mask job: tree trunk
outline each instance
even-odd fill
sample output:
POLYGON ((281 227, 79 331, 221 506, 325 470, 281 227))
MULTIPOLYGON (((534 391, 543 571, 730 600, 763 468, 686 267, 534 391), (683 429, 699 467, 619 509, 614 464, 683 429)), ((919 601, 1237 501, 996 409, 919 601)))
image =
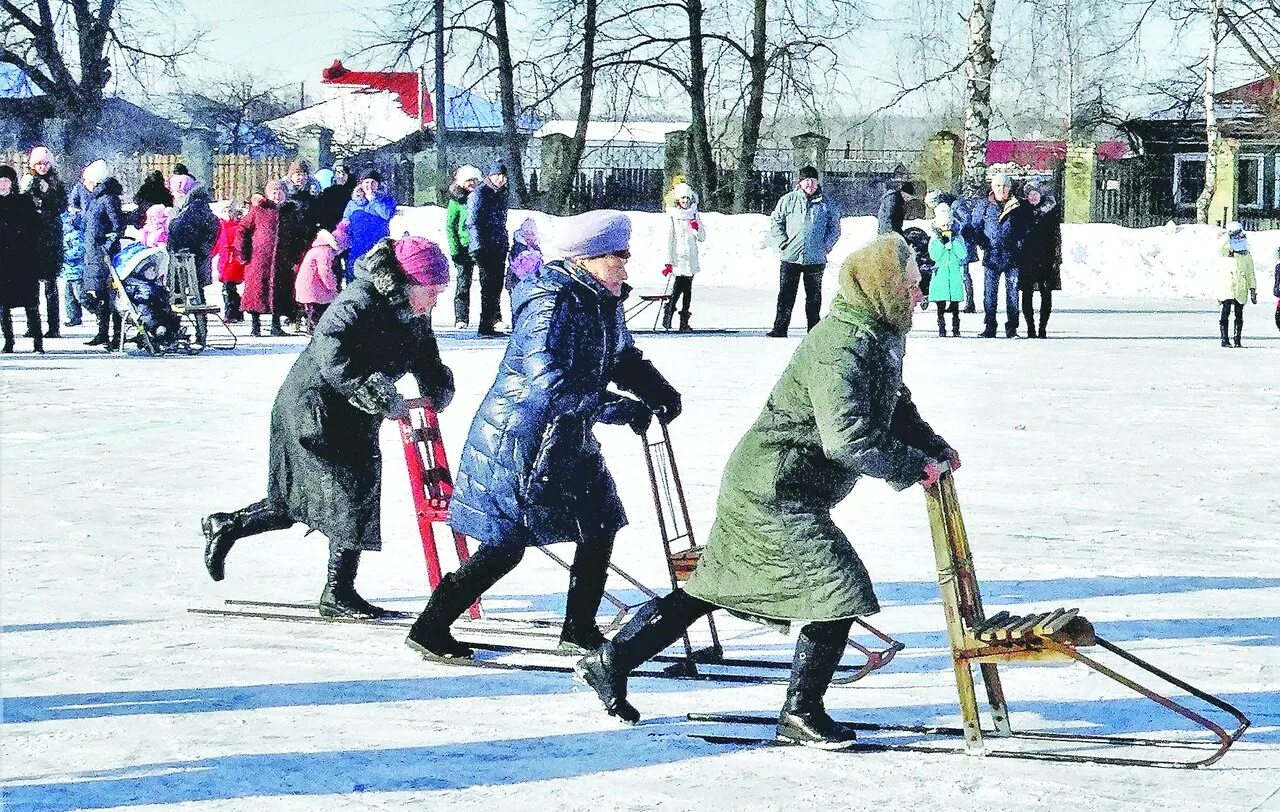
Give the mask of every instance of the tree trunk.
POLYGON ((444 0, 434 0, 435 29, 434 34, 434 95, 435 139, 437 155, 437 173, 441 181, 447 189, 451 182, 450 165, 448 154, 447 119, 447 102, 444 73, 445 56, 444 17, 444 0))
POLYGON ((1206 120, 1206 137, 1207 151, 1205 169, 1205 185, 1196 203, 1196 211, 1197 223, 1205 224, 1210 222, 1210 207, 1217 180, 1217 158, 1221 145, 1214 104, 1214 96, 1216 89, 1216 64, 1222 17, 1222 0, 1210 0, 1209 7, 1211 35, 1207 59, 1205 85, 1203 98, 1206 120))
POLYGON ((768 67, 766 54, 767 42, 767 32, 766 28, 768 0, 754 0, 753 16, 752 49, 748 64, 750 79, 744 115, 738 162, 733 181, 733 213, 744 213, 747 209, 751 182, 755 169, 755 164, 763 118, 763 104, 768 67))
POLYGON ((992 81, 996 63, 991 44, 992 29, 996 0, 973 0, 968 26, 969 42, 965 66, 966 88, 966 103, 964 117, 964 190, 965 195, 975 196, 983 194, 986 187, 986 152, 990 129, 991 113, 992 81))
POLYGON ((547 211, 563 215, 569 214, 569 200, 574 180, 577 176, 585 146, 587 130, 592 111, 595 73, 594 58, 597 30, 598 0, 585 0, 585 16, 583 24, 583 53, 580 77, 580 94, 577 121, 574 135, 570 142, 565 171, 550 190, 547 211))
POLYGON ((706 111, 706 96, 707 74, 705 63, 702 28, 703 9, 702 0, 687 0, 690 50, 690 81, 688 90, 691 110, 690 142, 693 186, 701 192, 701 205, 718 209, 722 207, 718 199, 716 166, 709 138, 709 129, 706 111))
POLYGON ((494 13, 496 44, 498 53, 498 70, 500 85, 500 101, 503 123, 503 132, 509 183, 511 188, 511 207, 523 205, 528 195, 523 168, 523 147, 519 134, 514 85, 514 69, 506 15, 507 7, 506 0, 492 0, 494 13))

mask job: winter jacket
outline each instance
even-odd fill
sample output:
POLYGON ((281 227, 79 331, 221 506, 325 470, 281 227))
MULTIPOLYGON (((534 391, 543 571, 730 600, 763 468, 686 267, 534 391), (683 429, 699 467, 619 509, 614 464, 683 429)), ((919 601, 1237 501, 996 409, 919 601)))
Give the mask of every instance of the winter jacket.
POLYGON ((123 188, 119 181, 112 177, 106 179, 97 189, 83 216, 84 273, 82 281, 85 292, 95 292, 100 300, 105 301, 110 290, 109 274, 104 263, 104 257, 114 257, 120 250, 120 240, 126 225, 121 203, 123 188))
POLYGON ((1219 272, 1217 278, 1216 297, 1219 302, 1233 300, 1246 304, 1249 300, 1249 290, 1256 290, 1256 277, 1253 257, 1250 251, 1238 252, 1232 251, 1225 235, 1219 246, 1219 272))
POLYGON ((331 233, 322 230, 317 236, 300 265, 295 283, 295 299, 300 304, 329 304, 338 296, 338 281, 334 272, 334 262, 339 249, 338 243, 331 233))
POLYGON ((380 190, 370 201, 358 198, 350 200, 344 211, 343 219, 348 221, 350 244, 347 261, 354 263, 375 244, 380 240, 390 235, 390 222, 396 211, 396 202, 391 196, 380 190))
POLYGON ((609 537, 628 522, 592 429, 603 406, 622 397, 606 390, 610 383, 634 393, 652 407, 678 401, 679 396, 635 346, 624 321, 622 303, 585 271, 568 261, 554 261, 520 284, 513 293, 514 328, 496 378, 473 420, 462 454, 448 520, 453 529, 489 545, 535 545, 609 537))
POLYGON ((997 203, 990 193, 986 200, 970 201, 968 231, 982 248, 984 266, 1000 272, 1016 271, 1021 268, 1025 241, 1032 222, 1031 206, 1011 195, 1004 204, 997 203))
POLYGON ((466 224, 468 235, 468 248, 472 256, 476 257, 485 252, 498 253, 506 251, 508 246, 507 226, 509 199, 509 187, 495 188, 486 179, 469 195, 466 224))
POLYGON ((268 199, 258 203, 241 222, 240 244, 240 256, 245 265, 245 281, 241 306, 245 312, 262 314, 291 315, 294 310, 294 270, 305 249, 301 244, 301 225, 298 220, 296 204, 287 200, 278 208, 268 199))
POLYGON ((0 197, 0 307, 33 307, 37 305, 38 276, 33 258, 37 237, 41 228, 38 214, 29 196, 19 193, 15 183, 10 193, 0 197))
POLYGON ((312 209, 313 218, 318 228, 332 232, 343 218, 343 214, 352 197, 356 182, 353 176, 349 176, 348 183, 339 185, 335 184, 321 191, 312 209))
POLYGON ((320 227, 317 221, 317 204, 321 190, 317 181, 313 178, 309 178, 302 186, 296 186, 288 179, 282 180, 286 193, 286 201, 294 204, 292 217, 296 220, 294 227, 301 241, 304 251, 314 238, 320 227))
POLYGON ((1019 270, 1019 288, 1024 291, 1035 290, 1061 290, 1062 221, 1061 211, 1052 195, 1044 194, 1039 205, 1033 208, 1023 248, 1023 260, 1019 270))
POLYGON ((34 256, 37 277, 51 280, 60 274, 63 262, 62 249, 63 232, 62 215, 67 209, 68 201, 67 190, 55 170, 51 168, 44 176, 32 170, 24 177, 25 193, 30 197, 37 215, 37 231, 35 235, 34 256))
POLYGON ((63 213, 61 218, 62 236, 62 264, 61 273, 68 281, 79 282, 83 276, 84 245, 82 232, 74 227, 74 216, 68 211, 63 213))
POLYGON ((782 262, 806 265, 824 265, 840 234, 840 217, 833 205, 824 200, 820 187, 812 199, 799 189, 782 196, 772 214, 771 234, 779 247, 782 262))
POLYGON ((171 219, 169 227, 169 247, 172 252, 189 251, 195 259, 199 286, 212 285, 212 254, 220 232, 220 222, 210 207, 210 194, 204 186, 198 185, 189 192, 186 202, 171 219))
POLYGON ((174 200, 172 192, 168 189, 162 173, 158 171, 152 171, 145 177, 143 182, 132 198, 137 205, 132 224, 141 229, 145 225, 147 213, 151 206, 160 205, 169 208, 174 207, 174 200))
POLYGON ((455 185, 450 188, 446 212, 446 237, 449 254, 457 262, 460 257, 470 247, 470 236, 467 227, 468 198, 470 193, 455 185))
POLYGON ((519 231, 513 239, 508 259, 508 276, 516 282, 522 281, 538 272, 545 265, 542 251, 536 246, 529 246, 521 240, 519 231))
POLYGON ((163 205, 155 204, 148 210, 142 227, 140 240, 142 244, 148 247, 155 247, 167 245, 169 240, 169 216, 168 211, 163 205))
POLYGON ((694 276, 700 269, 698 244, 706 240, 705 222, 695 208, 684 209, 677 207, 667 209, 669 224, 667 246, 667 264, 671 265, 676 276, 694 276))
POLYGON ((275 400, 271 418, 268 500, 278 510, 324 535, 338 549, 376 550, 381 548, 380 515, 381 459, 378 434, 385 415, 365 410, 390 401, 396 380, 410 373, 416 378, 420 392, 432 400, 437 410, 444 410, 453 396, 453 375, 441 361, 429 318, 412 316, 408 305, 405 275, 394 255, 393 244, 388 239, 369 252, 357 268, 355 281, 346 287, 319 321, 313 337, 292 366, 275 400))
POLYGON ((895 189, 890 189, 882 196, 877 214, 878 228, 877 234, 895 233, 902 234, 905 215, 905 206, 900 192, 895 189))
POLYGON ((75 183, 68 196, 68 210, 73 214, 73 223, 76 230, 83 232, 84 228, 84 216, 95 195, 81 181, 75 183))
POLYGON ((861 476, 873 476, 902 491, 922 478, 925 462, 940 457, 949 446, 921 418, 901 377, 910 304, 901 289, 908 252, 900 237, 888 234, 857 252, 841 267, 841 290, 829 312, 801 343, 757 419, 730 456, 721 483, 715 518, 702 557, 685 591, 698 598, 747 615, 778 620, 812 621, 865 616, 879 611, 870 577, 846 535, 834 524, 830 511, 847 497, 861 476), (851 279, 877 277, 865 295, 851 296, 851 279), (877 307, 883 297, 895 299, 896 318, 877 307))
POLYGON ((928 244, 928 254, 934 265, 934 270, 929 284, 928 299, 932 302, 965 302, 963 281, 963 276, 968 264, 968 248, 963 237, 954 234, 945 243, 936 231, 928 244))
POLYGON ((212 253, 217 265, 217 277, 219 282, 236 284, 244 282, 245 274, 245 267, 240 255, 239 243, 241 226, 236 220, 219 221, 218 234, 212 253))

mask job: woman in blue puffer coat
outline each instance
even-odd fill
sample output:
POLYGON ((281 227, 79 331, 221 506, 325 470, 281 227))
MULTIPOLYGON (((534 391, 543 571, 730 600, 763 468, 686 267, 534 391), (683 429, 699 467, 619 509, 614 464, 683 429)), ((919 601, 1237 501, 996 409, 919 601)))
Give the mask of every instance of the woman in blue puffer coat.
POLYGON ((629 426, 642 435, 654 414, 667 423, 681 412, 681 397, 635 346, 623 318, 622 297, 631 228, 630 220, 620 212, 600 211, 562 220, 557 241, 563 260, 550 262, 516 288, 513 299, 514 331, 495 380, 474 419, 462 455, 449 517, 452 529, 481 541, 480 549, 457 571, 444 577, 410 633, 406 643, 429 657, 471 657, 472 651, 451 637, 450 626, 476 599, 518 565, 527 547, 570 541, 578 544, 571 571, 561 643, 566 649, 595 650, 604 640, 595 623, 615 534, 628 522, 592 428, 596 422, 629 426), (636 398, 608 391, 611 383, 636 398))

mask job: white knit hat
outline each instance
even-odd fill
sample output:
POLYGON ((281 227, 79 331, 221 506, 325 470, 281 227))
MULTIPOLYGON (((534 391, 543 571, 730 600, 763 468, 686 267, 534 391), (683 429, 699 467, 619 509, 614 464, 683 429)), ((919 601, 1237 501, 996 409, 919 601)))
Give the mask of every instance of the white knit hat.
POLYGON ((471 165, 462 165, 455 171, 454 182, 459 185, 470 180, 474 180, 479 181, 483 180, 483 176, 479 168, 471 165))
POLYGON ((104 160, 98 159, 89 164, 82 173, 82 177, 86 184, 96 185, 105 181, 109 175, 108 166, 104 160))

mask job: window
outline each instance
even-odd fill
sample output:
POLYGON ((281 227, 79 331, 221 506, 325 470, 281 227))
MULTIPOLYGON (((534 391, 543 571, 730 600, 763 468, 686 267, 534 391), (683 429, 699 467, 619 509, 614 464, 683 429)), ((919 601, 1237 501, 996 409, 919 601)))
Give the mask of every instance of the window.
POLYGON ((1193 206, 1204 188, 1206 168, 1206 154, 1179 154, 1175 156, 1173 193, 1175 204, 1182 206, 1193 206))
POLYGON ((1249 208, 1261 208, 1263 204, 1263 159, 1261 155, 1241 155, 1237 161, 1237 202, 1240 207, 1249 208))

